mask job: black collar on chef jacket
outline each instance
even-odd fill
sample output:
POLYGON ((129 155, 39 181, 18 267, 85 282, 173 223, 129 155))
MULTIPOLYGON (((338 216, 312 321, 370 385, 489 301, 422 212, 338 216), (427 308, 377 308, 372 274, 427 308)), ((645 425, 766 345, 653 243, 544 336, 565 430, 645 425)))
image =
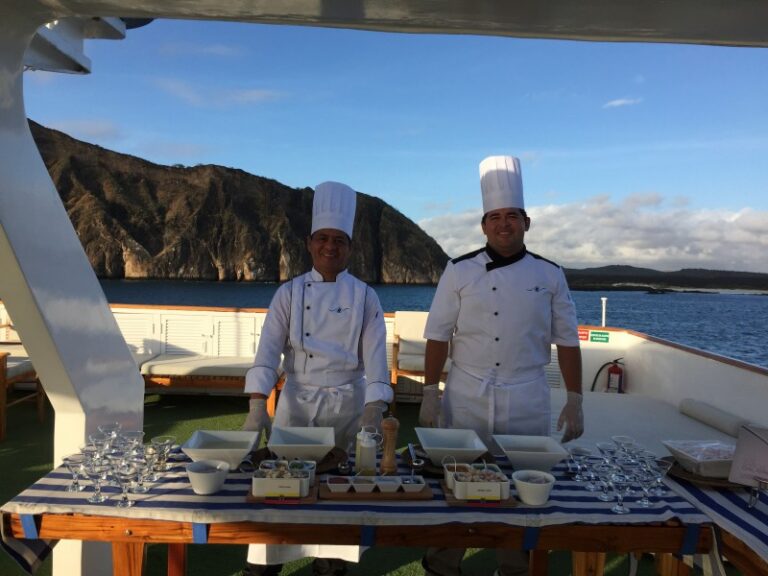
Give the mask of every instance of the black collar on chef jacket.
POLYGON ((526 255, 527 251, 525 246, 515 255, 507 257, 501 255, 493 249, 490 245, 486 244, 485 250, 492 262, 486 263, 486 270, 491 271, 495 269, 507 266, 519 261, 526 255))

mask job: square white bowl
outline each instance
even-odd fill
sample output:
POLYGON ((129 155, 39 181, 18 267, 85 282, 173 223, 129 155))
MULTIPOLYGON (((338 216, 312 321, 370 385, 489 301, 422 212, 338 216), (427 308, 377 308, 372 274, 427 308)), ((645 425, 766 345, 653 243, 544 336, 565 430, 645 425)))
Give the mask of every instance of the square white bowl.
POLYGON ((258 444, 259 433, 251 431, 229 431, 207 430, 196 430, 180 448, 192 461, 207 460, 222 460, 228 463, 232 470, 236 470, 244 459, 258 444))
POLYGON ((715 478, 728 478, 733 460, 735 448, 733 444, 716 441, 682 441, 666 440, 661 443, 668 449, 680 466, 689 472, 701 476, 715 478))
POLYGON ((422 447, 434 465, 441 466, 445 457, 447 462, 468 463, 473 461, 483 454, 487 452, 487 448, 474 430, 461 429, 420 428, 416 427, 415 431, 422 447))
POLYGON ((271 435, 267 445, 269 450, 281 458, 289 460, 295 459, 308 460, 319 462, 332 450, 335 444, 334 430, 330 427, 273 427, 271 435))
POLYGON ((568 452, 559 442, 548 436, 512 435, 493 435, 494 440, 505 454, 515 470, 536 470, 546 472, 550 471, 554 465, 568 457, 568 452))
POLYGON ((423 476, 417 475, 412 477, 410 476, 406 476, 401 479, 401 486, 404 492, 408 493, 412 493, 419 492, 424 489, 426 483, 423 476))

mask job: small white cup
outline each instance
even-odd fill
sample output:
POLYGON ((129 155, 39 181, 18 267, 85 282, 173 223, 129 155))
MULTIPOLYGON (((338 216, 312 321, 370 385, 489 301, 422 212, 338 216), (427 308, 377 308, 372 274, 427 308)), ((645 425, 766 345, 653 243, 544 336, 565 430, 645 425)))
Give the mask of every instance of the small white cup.
POLYGON ((215 493, 219 491, 223 485, 230 470, 230 466, 228 462, 220 460, 198 460, 187 465, 187 471, 193 491, 197 494, 202 495, 207 495, 215 493))
POLYGON ((513 472, 512 476, 519 498, 524 504, 536 506, 543 505, 548 501, 550 493, 555 482, 554 476, 546 472, 534 470, 521 470, 513 472))

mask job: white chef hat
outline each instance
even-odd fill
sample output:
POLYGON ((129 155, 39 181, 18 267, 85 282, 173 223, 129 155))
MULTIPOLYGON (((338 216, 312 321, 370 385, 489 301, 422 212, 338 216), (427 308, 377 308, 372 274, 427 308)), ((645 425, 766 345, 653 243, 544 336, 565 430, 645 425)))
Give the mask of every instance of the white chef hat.
POLYGON ((334 229, 344 231, 351 239, 352 237, 356 207, 356 192, 345 184, 330 181, 319 184, 315 187, 311 233, 321 229, 334 229))
POLYGON ((479 167, 484 214, 502 208, 517 208, 524 209, 524 203, 522 177, 519 159, 511 156, 490 156, 481 161, 479 167))

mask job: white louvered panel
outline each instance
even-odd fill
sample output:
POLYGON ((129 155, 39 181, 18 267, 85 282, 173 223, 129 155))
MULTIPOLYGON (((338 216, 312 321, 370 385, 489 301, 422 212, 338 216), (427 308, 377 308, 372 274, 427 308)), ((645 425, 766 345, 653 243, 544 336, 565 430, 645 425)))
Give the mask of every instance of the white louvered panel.
POLYGON ((120 330, 127 344, 132 351, 140 354, 149 353, 154 353, 159 351, 159 342, 156 341, 153 332, 153 314, 148 314, 115 312, 114 316, 120 330))
POLYGON ((233 318, 215 318, 216 330, 216 337, 218 347, 216 353, 219 356, 251 356, 255 355, 256 347, 256 319, 252 316, 236 316, 233 318))
POLYGON ((385 317, 386 335, 387 365, 391 371, 392 365, 393 346, 394 340, 394 317, 385 317))
POLYGON ((162 322, 163 326, 163 336, 165 347, 164 354, 197 354, 206 355, 211 354, 213 330, 211 318, 207 316, 170 316, 163 316, 162 322))
POLYGON ((559 365, 559 360, 556 347, 552 344, 551 349, 551 361, 545 368, 545 372, 548 385, 552 388, 561 388, 563 385, 562 377, 559 365))

